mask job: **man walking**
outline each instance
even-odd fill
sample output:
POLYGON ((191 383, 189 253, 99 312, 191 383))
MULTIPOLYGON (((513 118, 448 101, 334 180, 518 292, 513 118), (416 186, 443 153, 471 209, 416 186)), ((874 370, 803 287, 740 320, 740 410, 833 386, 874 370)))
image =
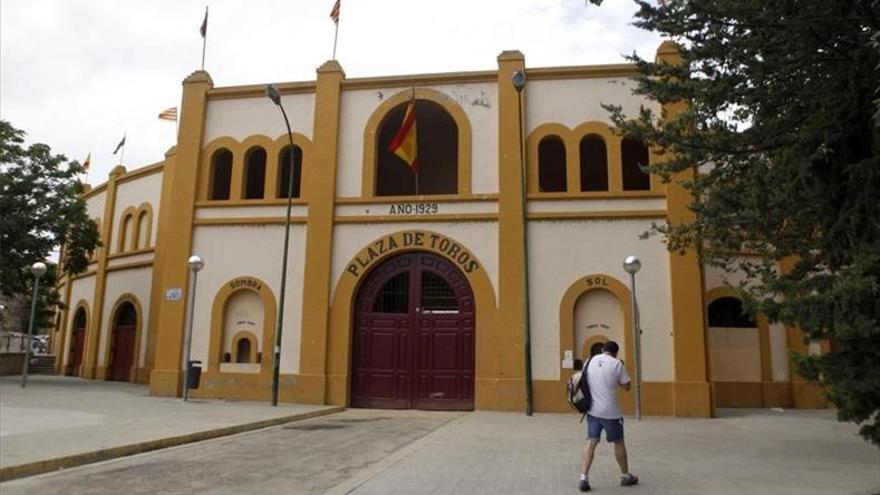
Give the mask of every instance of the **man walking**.
POLYGON ((604 344, 603 353, 592 358, 585 370, 592 399, 592 403, 587 415, 587 434, 588 440, 584 448, 581 478, 579 484, 579 490, 585 492, 591 489, 588 476, 596 448, 599 444, 602 431, 605 431, 607 441, 614 444, 615 456, 621 471, 620 486, 630 486, 638 483, 638 478, 629 472, 626 448, 624 441, 623 421, 618 399, 618 387, 628 391, 631 387, 631 381, 622 362, 616 358, 619 348, 618 343, 609 341, 604 344))

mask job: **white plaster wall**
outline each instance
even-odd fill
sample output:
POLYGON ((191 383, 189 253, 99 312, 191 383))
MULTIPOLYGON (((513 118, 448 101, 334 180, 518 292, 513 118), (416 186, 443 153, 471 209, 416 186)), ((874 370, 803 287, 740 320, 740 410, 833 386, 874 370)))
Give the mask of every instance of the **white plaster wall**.
POLYGON ((407 230, 428 230, 439 233, 456 241, 472 253, 485 271, 493 287, 497 304, 498 292, 498 225, 493 222, 439 222, 430 224, 420 223, 359 224, 339 224, 334 227, 334 237, 331 290, 335 291, 344 270, 362 248, 381 237, 395 232, 407 230))
MULTIPOLYGON (((162 173, 160 172, 121 183, 117 187, 116 202, 114 210, 112 240, 110 253, 117 253, 117 240, 120 234, 122 214, 127 207, 131 206, 135 208, 144 203, 149 203, 153 210, 152 227, 150 235, 150 246, 155 246, 155 237, 158 230, 158 223, 162 184, 162 173)), ((133 232, 137 225, 138 218, 134 218, 133 232)))
POLYGON ((105 366, 105 356, 110 334, 112 332, 114 319, 113 308, 120 297, 127 292, 134 295, 140 303, 141 314, 139 314, 141 331, 138 356, 135 356, 135 361, 139 367, 144 367, 151 298, 152 274, 152 267, 145 267, 136 269, 115 271, 107 274, 104 304, 102 318, 102 325, 99 343, 99 352, 97 366, 105 366))
MULTIPOLYGON (((467 116, 472 130, 471 167, 471 189, 474 194, 493 193, 498 192, 498 148, 497 91, 495 83, 470 83, 466 84, 436 85, 427 87, 445 94, 461 107, 467 116)), ((361 192, 365 128, 370 116, 385 99, 400 92, 409 92, 410 88, 378 88, 374 89, 344 91, 341 98, 339 149, 339 165, 336 194, 340 197, 361 197, 361 192)))
POLYGON ((630 78, 596 78, 529 81, 526 90, 526 105, 525 126, 528 134, 538 126, 545 123, 560 123, 572 129, 584 122, 597 121, 610 123, 609 114, 601 105, 605 103, 621 105, 625 115, 635 116, 639 109, 640 104, 646 103, 648 107, 658 110, 660 106, 642 97, 631 94, 636 85, 630 78))
POLYGON ((596 199, 574 200, 544 200, 536 201, 532 200, 528 202, 528 213, 561 212, 572 212, 589 211, 594 212, 609 211, 666 210, 666 201, 662 198, 640 198, 638 199, 596 199))
MULTIPOLYGON (((436 212, 432 208, 429 213, 422 214, 425 218, 437 214, 498 214, 498 204, 496 200, 480 201, 446 202, 432 203, 428 197, 425 200, 414 203, 405 203, 407 206, 411 204, 413 208, 437 205, 436 212)), ((342 217, 351 216, 386 216, 391 214, 391 207, 400 204, 390 201, 385 203, 347 204, 336 204, 335 209, 335 215, 342 217)))
POLYGON ((655 237, 645 240, 638 240, 638 235, 650 228, 651 220, 573 220, 569 221, 529 221, 530 282, 533 375, 535 379, 559 379, 559 362, 560 349, 559 331, 560 305, 565 291, 580 278, 592 274, 604 274, 616 279, 628 287, 630 278, 622 267, 623 258, 631 254, 639 256, 643 266, 637 277, 637 295, 640 307, 642 333, 642 374, 645 381, 673 381, 673 345, 670 288, 669 256, 661 240, 655 237))
MULTIPOLYGON (((284 231, 284 225, 203 226, 195 226, 193 237, 193 253, 198 253, 205 260, 205 268, 199 273, 196 293, 192 343, 192 359, 206 363, 211 324, 211 311, 216 294, 224 284, 237 277, 246 276, 256 277, 265 282, 279 305, 279 294, 284 231)), ((287 374, 299 373, 302 311, 305 240, 306 228, 301 225, 292 225, 285 306, 285 319, 282 340, 280 371, 287 374)), ((264 352, 264 359, 270 358, 264 352)))
POLYGON ((87 215, 93 219, 100 222, 103 218, 106 198, 106 191, 105 191, 88 198, 86 199, 87 215))
POLYGON ((255 352, 263 351, 262 340, 264 325, 265 308, 263 306, 262 300, 257 293, 245 290, 237 292, 228 300, 224 318, 223 351, 233 353, 232 340, 235 335, 242 331, 251 333, 255 340, 256 347, 255 352))
MULTIPOLYGON (((285 217, 287 205, 260 206, 222 207, 200 207, 196 208, 195 215, 196 219, 240 218, 245 217, 285 217)), ((299 204, 301 205, 291 205, 291 217, 304 217, 308 215, 308 206, 299 204)))
POLYGON ((772 376, 772 381, 790 381, 787 339, 787 334, 784 325, 776 323, 769 326, 769 338, 771 350, 772 376))
MULTIPOLYGON (((265 97, 216 100, 209 100, 207 106, 204 145, 217 138, 228 136, 240 141, 252 135, 264 135, 274 139, 287 133, 285 123, 277 107, 265 97)), ((290 121, 291 130, 296 133, 300 133, 312 140, 314 120, 314 93, 282 95, 282 103, 290 121)))
POLYGON ((70 304, 70 311, 68 315, 65 343, 64 346, 62 364, 67 365, 70 361, 70 349, 72 337, 72 333, 75 316, 75 310, 78 303, 83 300, 87 302, 87 329, 92 323, 92 318, 94 314, 94 305, 93 301, 95 288, 96 276, 90 276, 73 280, 71 289, 70 304))
POLYGON ((581 359, 585 362, 589 357, 588 352, 584 351, 583 347, 587 338, 597 335, 602 335, 618 343, 620 347, 618 358, 625 361, 628 359, 624 342, 624 309, 614 294, 606 290, 591 290, 580 296, 575 306, 574 315, 575 342, 576 346, 573 350, 574 357, 581 359))

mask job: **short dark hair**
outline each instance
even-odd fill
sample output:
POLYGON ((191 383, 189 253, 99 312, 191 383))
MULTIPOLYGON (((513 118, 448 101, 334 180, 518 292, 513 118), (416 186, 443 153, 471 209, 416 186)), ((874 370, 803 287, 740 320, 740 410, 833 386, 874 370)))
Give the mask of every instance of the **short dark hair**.
POLYGON ((618 345, 615 341, 611 341, 609 340, 604 344, 603 351, 613 355, 617 354, 619 350, 619 346, 618 345))
POLYGON ((580 359, 575 359, 573 363, 573 368, 575 371, 579 371, 583 369, 583 361, 580 359))

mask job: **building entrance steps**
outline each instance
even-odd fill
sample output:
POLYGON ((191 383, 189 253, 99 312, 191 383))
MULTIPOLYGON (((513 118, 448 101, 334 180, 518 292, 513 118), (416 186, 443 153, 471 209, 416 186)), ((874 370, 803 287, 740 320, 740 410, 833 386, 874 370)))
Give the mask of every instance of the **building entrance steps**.
POLYGON ((341 411, 340 407, 313 405, 285 404, 273 407, 267 402, 198 399, 185 402, 179 398, 157 397, 150 396, 148 386, 123 382, 107 382, 59 376, 40 375, 29 377, 27 389, 20 388, 21 376, 0 376, 0 481, 217 437, 341 411))

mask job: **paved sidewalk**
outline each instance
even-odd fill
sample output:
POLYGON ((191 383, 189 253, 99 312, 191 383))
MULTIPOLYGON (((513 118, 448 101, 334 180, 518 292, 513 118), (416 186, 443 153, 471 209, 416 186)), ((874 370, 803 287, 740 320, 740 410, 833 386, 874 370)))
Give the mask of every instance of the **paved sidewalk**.
POLYGON ((273 425, 290 420, 334 412, 341 408, 324 406, 282 404, 274 408, 266 402, 207 400, 200 399, 183 402, 180 398, 151 397, 147 386, 120 382, 108 382, 57 376, 29 376, 27 389, 20 388, 20 376, 0 376, 0 479, 81 464, 273 425))

